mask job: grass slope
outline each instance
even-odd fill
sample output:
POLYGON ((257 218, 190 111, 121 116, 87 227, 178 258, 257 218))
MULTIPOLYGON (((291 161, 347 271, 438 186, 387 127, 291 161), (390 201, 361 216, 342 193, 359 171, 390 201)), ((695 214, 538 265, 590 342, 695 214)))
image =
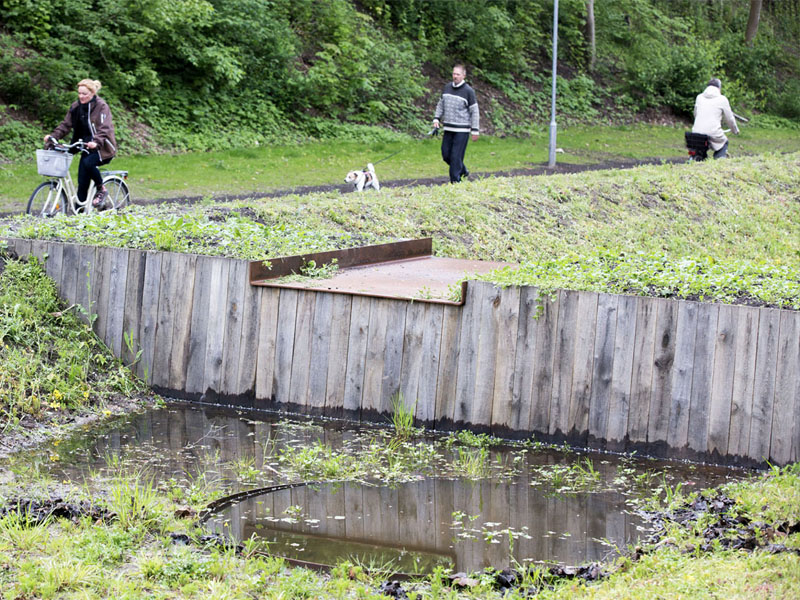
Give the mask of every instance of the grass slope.
POLYGON ((545 290, 564 288, 800 308, 800 153, 784 155, 761 155, 692 164, 671 164, 553 176, 485 178, 455 186, 393 188, 374 193, 355 194, 323 193, 217 204, 210 201, 189 207, 170 205, 137 207, 121 215, 103 214, 87 218, 40 220, 25 218, 5 219, 0 235, 69 240, 91 244, 145 248, 231 256, 255 260, 402 238, 433 236, 437 255, 520 263, 519 269, 496 272, 486 278, 501 284, 535 285, 545 290))

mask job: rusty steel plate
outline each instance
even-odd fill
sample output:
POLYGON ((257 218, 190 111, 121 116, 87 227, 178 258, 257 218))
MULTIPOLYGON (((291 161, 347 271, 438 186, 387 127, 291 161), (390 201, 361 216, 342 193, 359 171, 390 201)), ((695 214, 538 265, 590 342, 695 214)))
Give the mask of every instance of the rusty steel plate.
POLYGON ((250 281, 252 285, 332 292, 336 293, 449 304, 462 304, 466 294, 466 282, 459 284, 460 280, 471 275, 486 273, 499 268, 513 265, 509 263, 435 257, 431 256, 430 237, 423 240, 416 240, 315 254, 299 257, 289 257, 270 261, 272 268, 268 270, 262 261, 253 261, 250 266, 250 281), (297 273, 302 265, 313 259, 317 266, 328 264, 333 258, 337 258, 339 269, 330 279, 305 278, 300 280, 285 280, 286 275, 297 273), (454 287, 460 287, 460 300, 454 297, 454 287), (287 272, 287 264, 294 267, 287 272), (344 257, 339 261, 339 252, 344 257))

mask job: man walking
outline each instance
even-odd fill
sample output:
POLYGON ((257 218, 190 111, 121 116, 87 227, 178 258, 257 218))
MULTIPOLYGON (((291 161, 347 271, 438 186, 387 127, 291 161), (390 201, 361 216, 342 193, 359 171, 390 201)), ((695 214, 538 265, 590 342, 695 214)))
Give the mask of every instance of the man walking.
POLYGON ((436 108, 433 123, 435 129, 442 127, 444 131, 441 148, 443 160, 449 165, 449 174, 451 183, 461 182, 461 176, 469 176, 469 172, 463 163, 466 148, 471 134, 472 141, 477 141, 479 134, 479 110, 475 93, 472 87, 465 83, 466 70, 463 64, 457 64, 453 67, 452 76, 452 82, 446 85, 436 108))

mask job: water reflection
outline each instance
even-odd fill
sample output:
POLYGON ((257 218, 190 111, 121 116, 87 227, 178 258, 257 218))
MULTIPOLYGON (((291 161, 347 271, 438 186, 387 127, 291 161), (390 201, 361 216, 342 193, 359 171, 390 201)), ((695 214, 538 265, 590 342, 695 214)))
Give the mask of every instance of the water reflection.
POLYGON ((512 555, 519 562, 546 560, 570 563, 603 559, 610 553, 609 542, 624 545, 638 536, 639 519, 626 513, 623 497, 616 493, 579 494, 572 496, 548 495, 522 481, 507 483, 428 478, 392 487, 375 487, 352 483, 295 488, 253 497, 224 510, 209 522, 214 531, 231 533, 238 541, 254 535, 269 542, 271 552, 315 563, 331 563, 346 557, 355 558, 360 562, 393 560, 392 566, 399 570, 428 572, 439 563, 460 570, 469 571, 491 566, 509 566, 512 555))
MULTIPOLYGON (((626 503, 644 481, 643 493, 649 493, 653 480, 699 489, 720 483, 732 474, 730 470, 656 461, 627 459, 601 454, 582 454, 514 446, 492 449, 488 459, 505 476, 473 480, 452 477, 452 459, 459 457, 459 448, 438 438, 429 441, 442 457, 434 472, 414 481, 391 486, 354 483, 305 486, 254 497, 227 508, 209 521, 210 528, 228 532, 240 540, 256 535, 270 542, 272 552, 306 561, 330 564, 356 556, 360 562, 384 565, 390 562, 395 570, 427 572, 441 563, 463 571, 509 566, 510 561, 556 561, 571 564, 603 559, 641 537, 644 524, 628 510, 626 503)), ((270 415, 188 404, 172 404, 127 418, 104 431, 88 431, 58 446, 59 459, 54 465, 60 476, 80 479, 91 470, 140 472, 144 468, 159 484, 200 482, 231 492, 285 482, 278 473, 282 466, 276 457, 289 448, 292 453, 321 442, 345 454, 357 446, 368 446, 375 437, 375 429, 347 427, 339 423, 290 422, 270 415)))

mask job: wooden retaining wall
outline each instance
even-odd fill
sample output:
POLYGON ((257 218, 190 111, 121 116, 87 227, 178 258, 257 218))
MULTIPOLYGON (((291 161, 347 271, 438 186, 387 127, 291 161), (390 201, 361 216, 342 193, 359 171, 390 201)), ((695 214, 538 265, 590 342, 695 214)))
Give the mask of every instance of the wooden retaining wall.
POLYGON ((766 460, 779 465, 800 460, 800 312, 560 290, 554 299, 541 299, 535 288, 498 288, 488 283, 470 282, 464 307, 249 285, 247 261, 172 253, 162 253, 10 239, 7 245, 19 254, 39 256, 67 302, 89 306, 96 315, 95 330, 116 355, 129 363, 141 352, 135 370, 162 394, 245 406, 368 420, 384 420, 391 410, 391 397, 400 392, 420 423, 439 429, 467 427, 504 436, 528 436, 615 451, 639 451, 657 455, 756 464, 766 460))

